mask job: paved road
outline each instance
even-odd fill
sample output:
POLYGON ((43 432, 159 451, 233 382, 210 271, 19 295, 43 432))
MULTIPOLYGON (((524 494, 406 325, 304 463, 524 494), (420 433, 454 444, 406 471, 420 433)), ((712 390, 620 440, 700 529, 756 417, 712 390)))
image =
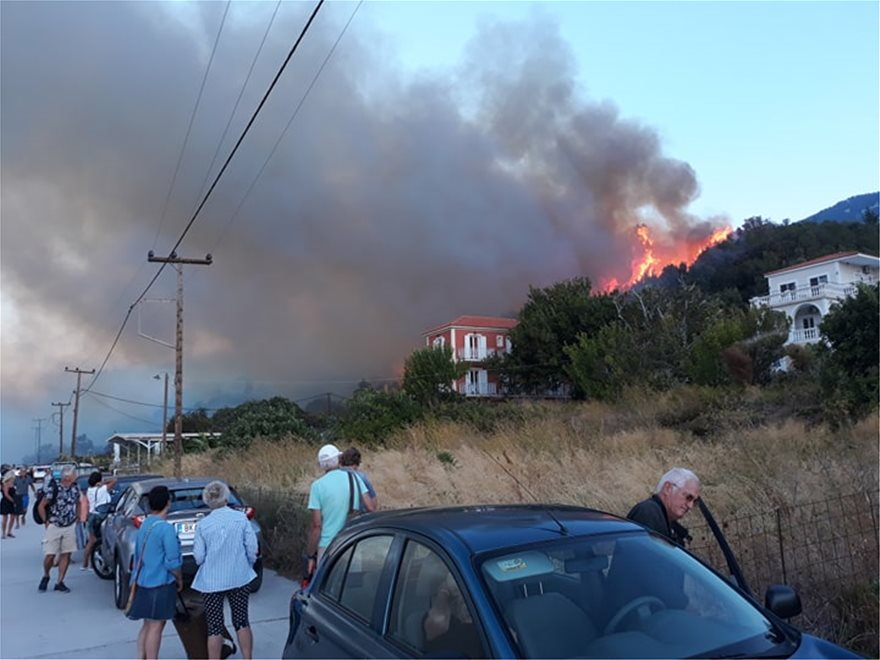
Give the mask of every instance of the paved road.
MULTIPOLYGON (((81 552, 76 552, 65 581, 72 591, 68 594, 52 591, 57 573, 54 568, 48 592, 38 593, 37 588, 41 574, 41 543, 43 528, 34 524, 30 516, 26 527, 14 531, 16 538, 0 540, 0 658, 136 658, 136 637, 141 623, 128 620, 113 604, 113 581, 100 580, 92 571, 81 571, 81 552)), ((259 658, 279 658, 288 632, 288 605, 295 583, 266 569, 261 590, 250 598, 250 617, 254 638, 254 657, 259 658)), ((187 658, 173 625, 169 622, 166 626, 159 658, 187 658)))

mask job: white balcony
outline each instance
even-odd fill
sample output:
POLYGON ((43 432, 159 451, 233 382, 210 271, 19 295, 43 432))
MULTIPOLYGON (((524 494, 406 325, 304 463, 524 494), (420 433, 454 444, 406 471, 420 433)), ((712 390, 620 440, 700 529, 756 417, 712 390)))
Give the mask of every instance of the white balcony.
POLYGON ((463 348, 458 348, 456 352, 457 359, 463 361, 471 361, 478 362, 497 355, 502 355, 506 353, 505 349, 501 348, 484 348, 480 349, 472 347, 465 347, 463 348))
POLYGON ((481 384, 468 382, 466 380, 464 392, 465 396, 498 396, 500 393, 496 383, 492 382, 484 383, 481 384))
POLYGON ((820 334, 818 328, 808 328, 806 329, 793 329, 790 331, 788 343, 801 344, 810 344, 820 342, 820 334))
POLYGON ((834 300, 838 300, 855 294, 856 290, 855 283, 845 284, 826 283, 783 292, 775 292, 766 296, 759 296, 752 298, 750 302, 754 306, 768 306, 772 308, 779 307, 798 302, 825 298, 834 300))

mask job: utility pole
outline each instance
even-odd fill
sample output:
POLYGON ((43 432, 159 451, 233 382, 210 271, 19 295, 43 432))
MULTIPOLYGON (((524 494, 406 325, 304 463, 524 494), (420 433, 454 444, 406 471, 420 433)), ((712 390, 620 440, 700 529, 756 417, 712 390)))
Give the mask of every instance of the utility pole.
POLYGON ((51 405, 59 408, 60 421, 59 440, 59 456, 63 455, 63 430, 64 408, 71 405, 70 403, 53 402, 51 405))
POLYGON ((38 425, 34 427, 37 437, 37 459, 38 463, 41 463, 41 427, 43 422, 48 420, 46 418, 34 418, 33 421, 38 425))
POLYGON ((94 374, 96 370, 82 370, 78 368, 71 369, 65 366, 65 372, 77 374, 77 386, 75 392, 75 400, 73 418, 72 438, 70 446, 71 455, 71 459, 75 461, 76 457, 76 439, 78 416, 79 404, 81 389, 81 378, 82 374, 94 374))
MULTIPOLYGON (((163 453, 166 449, 167 423, 168 399, 168 389, 169 377, 167 371, 164 374, 164 388, 163 411, 162 434, 162 441, 161 450, 163 453)), ((153 377, 159 381, 159 375, 158 374, 153 377)))
POLYGON ((174 428, 175 442, 174 473, 175 477, 181 477, 182 437, 182 404, 183 382, 182 373, 183 351, 183 265, 211 265, 213 261, 210 254, 206 255, 205 259, 192 259, 180 258, 174 251, 167 257, 155 257, 152 250, 148 254, 148 262, 173 264, 177 272, 177 312, 175 349, 176 353, 175 368, 175 424, 174 428))

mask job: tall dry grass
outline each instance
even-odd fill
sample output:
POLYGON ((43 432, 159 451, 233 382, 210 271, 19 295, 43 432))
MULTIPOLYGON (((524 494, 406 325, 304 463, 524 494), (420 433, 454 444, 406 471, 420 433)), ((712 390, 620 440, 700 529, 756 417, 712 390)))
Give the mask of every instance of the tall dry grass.
MULTIPOLYGON (((703 495, 719 520, 766 515, 774 510, 848 494, 878 491, 878 418, 876 414, 851 428, 837 431, 784 414, 760 392, 747 391, 734 401, 725 392, 693 391, 650 396, 632 392, 621 404, 571 403, 561 405, 529 404, 488 433, 463 424, 429 422, 400 432, 379 449, 362 449, 363 466, 377 489, 382 508, 483 503, 554 502, 584 505, 620 514, 651 492, 661 474, 674 465, 691 467, 701 478, 703 495)), ((308 520, 303 500, 312 480, 319 476, 316 463, 317 446, 292 438, 282 442, 255 441, 249 449, 232 453, 215 452, 184 456, 183 469, 186 474, 221 476, 238 486, 263 522, 266 559, 272 566, 292 576, 300 575, 308 520)), ((850 576, 838 585, 812 581, 808 574, 794 576, 806 600, 799 626, 875 658, 878 602, 875 570, 872 575, 850 576)), ((765 549, 759 539, 733 538, 740 556, 755 561, 765 549)), ((170 475, 171 465, 157 466, 170 475)))
MULTIPOLYGON (((849 429, 838 431, 789 418, 768 424, 735 423, 708 439, 657 422, 670 411, 670 401, 658 397, 642 399, 632 408, 591 403, 547 407, 533 406, 524 422, 503 424, 492 433, 481 433, 471 427, 452 423, 426 423, 397 433, 382 449, 361 449, 365 459, 362 468, 371 476, 383 508, 481 503, 542 502, 571 503, 621 513, 651 492, 661 474, 672 465, 688 466, 701 477, 703 496, 719 516, 760 512, 778 505, 794 505, 833 494, 878 490, 878 419, 875 415, 849 429)), ((292 493, 307 493, 310 482, 317 477, 316 447, 291 438, 279 443, 256 441, 248 450, 224 454, 215 452, 184 456, 184 473, 219 475, 238 485, 292 493)))

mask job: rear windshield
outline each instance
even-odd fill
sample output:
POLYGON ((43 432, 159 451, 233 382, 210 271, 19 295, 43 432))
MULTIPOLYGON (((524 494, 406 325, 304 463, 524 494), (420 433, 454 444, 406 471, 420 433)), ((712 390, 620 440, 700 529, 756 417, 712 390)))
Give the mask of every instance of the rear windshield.
MULTIPOLYGON (((192 488, 183 488, 170 491, 171 499, 170 513, 182 511, 202 509, 208 509, 202 499, 203 487, 194 487, 192 488)), ((228 504, 235 507, 242 506, 241 500, 237 496, 235 492, 230 489, 228 504)), ((143 511, 149 511, 149 506, 148 497, 145 493, 141 498, 139 505, 143 511)))

